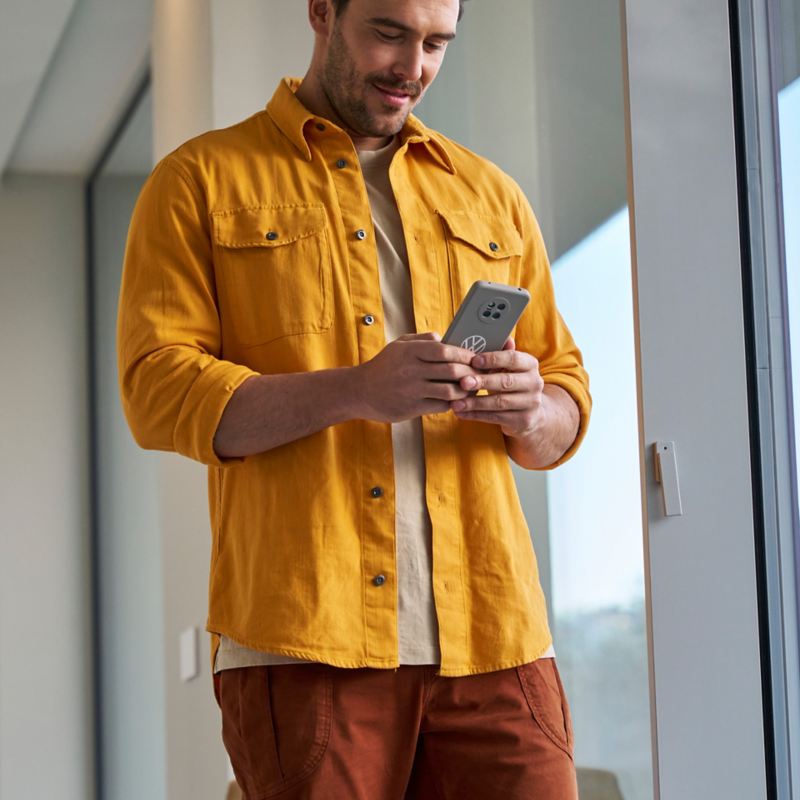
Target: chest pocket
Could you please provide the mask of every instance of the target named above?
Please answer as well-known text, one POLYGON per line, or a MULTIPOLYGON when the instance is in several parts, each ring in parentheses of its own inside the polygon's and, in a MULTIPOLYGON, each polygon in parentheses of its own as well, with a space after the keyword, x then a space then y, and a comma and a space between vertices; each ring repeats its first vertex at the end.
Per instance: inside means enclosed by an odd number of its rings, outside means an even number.
POLYGON ((481 215, 465 211, 438 211, 444 226, 447 243, 449 268, 454 308, 458 306, 474 282, 480 280, 508 284, 517 272, 516 268, 512 271, 512 260, 522 255, 522 238, 514 226, 502 218, 481 215))
POLYGON ((325 216, 322 206, 271 206, 243 208, 212 213, 213 232, 222 324, 242 346, 257 346, 285 336, 324 332, 332 326, 331 252, 327 236, 325 216))

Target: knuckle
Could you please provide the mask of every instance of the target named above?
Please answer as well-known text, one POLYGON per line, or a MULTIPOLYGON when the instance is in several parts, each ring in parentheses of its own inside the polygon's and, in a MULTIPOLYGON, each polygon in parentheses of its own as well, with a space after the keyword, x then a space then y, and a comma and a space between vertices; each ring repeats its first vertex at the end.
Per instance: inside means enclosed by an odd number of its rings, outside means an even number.
POLYGON ((493 395, 494 399, 494 406, 496 410, 502 411, 507 409, 508 405, 508 399, 505 395, 501 394, 493 395))
POLYGON ((504 389, 509 390, 514 388, 515 382, 514 375, 511 373, 503 373, 500 380, 501 386, 504 389))

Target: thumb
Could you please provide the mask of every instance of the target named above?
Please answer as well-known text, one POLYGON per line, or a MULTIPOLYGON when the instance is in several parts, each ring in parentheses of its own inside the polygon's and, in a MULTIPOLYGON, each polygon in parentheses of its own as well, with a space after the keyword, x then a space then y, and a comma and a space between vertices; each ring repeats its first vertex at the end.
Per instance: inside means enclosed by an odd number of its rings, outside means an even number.
POLYGON ((515 350, 515 342, 513 338, 509 337, 504 344, 502 349, 503 351, 510 350, 515 350))

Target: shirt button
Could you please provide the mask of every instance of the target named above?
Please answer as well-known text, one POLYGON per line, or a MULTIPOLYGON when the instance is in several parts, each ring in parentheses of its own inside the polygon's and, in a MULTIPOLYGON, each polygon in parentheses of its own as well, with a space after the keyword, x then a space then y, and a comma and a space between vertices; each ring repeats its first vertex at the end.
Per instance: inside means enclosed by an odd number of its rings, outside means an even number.
POLYGON ((336 163, 337 168, 342 169, 344 169, 347 165, 347 161, 344 159, 338 159, 336 163))
POLYGON ((494 252, 497 252, 499 249, 499 245, 495 242, 491 241, 489 244, 490 249, 494 252))
POLYGON ((383 574, 379 574, 373 578, 373 584, 376 586, 380 586, 384 584, 386 580, 386 578, 383 574))
POLYGON ((266 235, 266 239, 270 241, 274 241, 278 239, 279 238, 279 234, 277 232, 273 231, 269 231, 266 235))
POLYGON ((383 489, 380 487, 376 486, 371 489, 370 492, 373 498, 380 498, 383 494, 383 489))
POLYGON ((363 318, 363 322, 364 324, 369 326, 375 323, 375 318, 371 315, 365 315, 363 318))
POLYGON ((360 229, 356 231, 356 236, 359 240, 363 240, 367 238, 367 234, 365 230, 364 229, 360 229))

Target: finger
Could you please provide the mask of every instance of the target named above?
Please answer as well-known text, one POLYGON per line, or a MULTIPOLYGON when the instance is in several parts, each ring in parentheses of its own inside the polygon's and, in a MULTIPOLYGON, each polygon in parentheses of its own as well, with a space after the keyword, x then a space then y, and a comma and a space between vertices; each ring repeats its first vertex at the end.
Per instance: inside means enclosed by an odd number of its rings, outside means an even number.
POLYGON ((459 380, 461 388, 470 391, 484 389, 490 392, 530 392, 536 390, 535 381, 530 378, 531 373, 523 373, 505 371, 486 374, 468 375, 459 380))
POLYGON ((456 383, 468 376, 474 376, 478 374, 467 364, 452 362, 426 362, 421 369, 426 380, 433 381, 447 381, 456 383))
POLYGON ((426 384, 424 391, 424 398, 440 400, 447 402, 449 407, 450 403, 469 397, 470 393, 459 386, 458 383, 448 381, 444 382, 430 382, 426 384))
POLYGON ((474 357, 474 352, 452 345, 444 344, 440 342, 419 342, 415 345, 418 349, 417 356, 421 361, 432 362, 449 362, 469 365, 474 357))
POLYGON ((512 337, 509 337, 504 344, 502 348, 503 351, 512 350, 516 350, 515 341, 512 337))
POLYGON ((474 356, 470 362, 474 369, 505 369, 516 372, 520 372, 538 369, 538 361, 532 355, 519 351, 509 349, 484 353, 474 356))
POLYGON ((497 412, 520 411, 530 411, 533 405, 531 395, 526 392, 503 392, 495 394, 477 396, 473 395, 455 402, 452 407, 455 412, 497 412))

